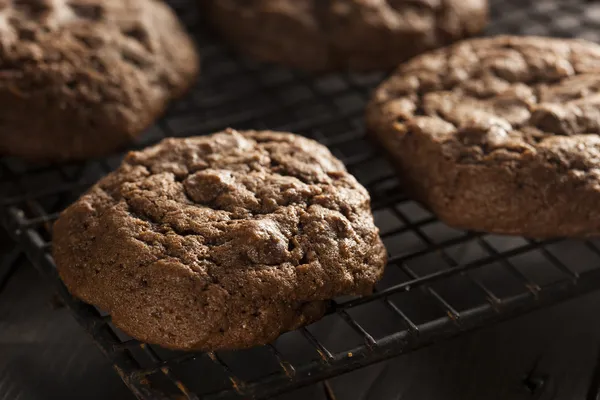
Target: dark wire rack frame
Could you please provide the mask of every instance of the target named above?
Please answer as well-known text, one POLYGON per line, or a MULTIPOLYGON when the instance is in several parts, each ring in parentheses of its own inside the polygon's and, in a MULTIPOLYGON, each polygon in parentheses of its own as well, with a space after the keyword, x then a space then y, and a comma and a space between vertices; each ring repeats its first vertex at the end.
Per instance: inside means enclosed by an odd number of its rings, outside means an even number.
MULTIPOLYGON (((446 226, 419 205, 404 196, 395 175, 376 147, 364 137, 363 110, 372 89, 383 79, 381 74, 311 76, 274 66, 265 66, 236 56, 203 29, 194 1, 171 1, 193 33, 203 57, 203 75, 192 93, 176 105, 132 147, 141 148, 168 136, 204 135, 227 127, 294 131, 315 139, 328 146, 371 193, 374 215, 389 253, 389 263, 384 277, 371 297, 333 299, 327 317, 313 325, 283 335, 272 344, 235 352, 188 353, 170 351, 129 338, 110 323, 110 316, 71 297, 59 279, 51 255, 51 225, 61 211, 94 182, 117 166, 125 152, 102 159, 56 166, 28 164, 12 158, 0 158, 0 217, 3 225, 40 271, 57 284, 58 291, 80 324, 90 334, 134 394, 141 399, 185 398, 194 399, 266 398, 398 355, 465 331, 490 324, 600 288, 600 240, 534 240, 461 231, 446 226)), ((582 37, 599 41, 600 7, 586 2, 542 0, 525 4, 520 0, 492 0, 490 34, 507 33, 582 37)))

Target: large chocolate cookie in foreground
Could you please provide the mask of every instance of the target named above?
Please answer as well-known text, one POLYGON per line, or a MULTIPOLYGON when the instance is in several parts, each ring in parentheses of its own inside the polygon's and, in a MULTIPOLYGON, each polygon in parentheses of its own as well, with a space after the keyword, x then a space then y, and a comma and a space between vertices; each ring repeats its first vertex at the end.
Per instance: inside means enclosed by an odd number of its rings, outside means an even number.
POLYGON ((243 348, 272 341, 281 333, 311 322, 322 316, 328 299, 345 294, 369 294, 384 270, 386 253, 373 222, 368 193, 323 146, 309 139, 286 133, 227 130, 213 135, 186 139, 168 139, 143 151, 130 153, 118 169, 100 181, 62 214, 54 226, 53 253, 62 279, 75 296, 110 312, 114 324, 137 339, 171 348, 212 350, 243 348))

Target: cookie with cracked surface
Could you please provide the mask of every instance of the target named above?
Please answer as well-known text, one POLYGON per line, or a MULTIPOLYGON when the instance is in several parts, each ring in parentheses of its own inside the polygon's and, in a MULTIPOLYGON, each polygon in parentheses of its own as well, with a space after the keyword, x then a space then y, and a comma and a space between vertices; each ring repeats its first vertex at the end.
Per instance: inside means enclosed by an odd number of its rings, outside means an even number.
POLYGON ((62 214, 54 226, 53 253, 61 278, 75 296, 109 311, 115 324, 133 337, 170 348, 211 350, 243 348, 272 341, 281 333, 311 322, 323 316, 328 299, 344 294, 368 294, 383 272, 386 254, 373 221, 368 193, 323 146, 309 139, 286 133, 227 130, 213 135, 186 139, 168 139, 143 151, 129 153, 120 168, 103 179, 62 214))
POLYGON ((474 35, 482 30, 487 22, 487 0, 217 0, 200 0, 205 7, 209 20, 224 37, 236 47, 260 60, 275 62, 298 68, 317 71, 342 69, 367 70, 392 68, 400 62, 424 51, 445 45, 462 38, 474 35))
POLYGON ((19 156, 40 161, 60 161, 100 156, 111 152, 130 142, 147 128, 164 110, 169 101, 181 95, 190 86, 198 71, 199 62, 195 47, 172 11, 160 0, 15 0, 11 2, 0 1, 0 154, 19 156))
POLYGON ((594 236, 600 233, 600 62, 600 46, 580 40, 504 36, 466 41, 416 58, 400 66, 394 74, 376 90, 367 110, 368 130, 383 146, 399 169, 408 190, 449 225, 472 230, 539 238, 562 236, 594 236))

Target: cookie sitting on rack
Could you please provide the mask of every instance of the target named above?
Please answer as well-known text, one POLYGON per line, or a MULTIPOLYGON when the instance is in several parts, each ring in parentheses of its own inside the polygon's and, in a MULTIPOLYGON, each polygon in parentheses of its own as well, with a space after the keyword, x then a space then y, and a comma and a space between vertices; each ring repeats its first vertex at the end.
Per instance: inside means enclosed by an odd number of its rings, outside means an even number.
POLYGON ((104 155, 130 142, 147 128, 165 109, 169 101, 181 95, 192 83, 198 71, 199 61, 193 44, 174 14, 166 4, 157 0, 19 0, 0 3, 0 155, 22 156, 32 160, 57 161, 86 158, 104 155))
POLYGON ((376 90, 368 108, 367 123, 369 132, 382 146, 399 170, 407 190, 450 225, 465 229, 540 238, 562 236, 590 236, 600 234, 600 79, 600 46, 587 41, 532 37, 503 37, 469 40, 418 57, 400 66, 393 75, 376 90))
POLYGON ((120 168, 103 179, 61 215, 54 226, 53 253, 61 278, 75 296, 109 311, 115 325, 137 339, 171 348, 211 350, 243 348, 270 342, 283 332, 314 321, 324 314, 328 299, 345 294, 368 294, 382 274, 385 263, 386 253, 373 222, 368 193, 323 146, 311 140, 285 133, 228 130, 210 136, 182 139, 166 139, 156 146, 128 155, 120 168))
POLYGON ((226 39, 236 47, 260 60, 275 62, 302 69, 319 71, 352 69, 357 70, 389 69, 398 63, 424 51, 479 33, 487 23, 487 0, 254 0, 199 0, 206 10, 207 18, 226 39))

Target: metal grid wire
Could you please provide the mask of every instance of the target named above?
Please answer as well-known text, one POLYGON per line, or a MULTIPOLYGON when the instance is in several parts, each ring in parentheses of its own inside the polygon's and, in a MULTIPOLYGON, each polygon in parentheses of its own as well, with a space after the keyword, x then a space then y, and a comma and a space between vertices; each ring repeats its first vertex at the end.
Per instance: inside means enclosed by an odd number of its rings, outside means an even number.
MULTIPOLYGON (((0 219, 38 268, 58 284, 60 293, 80 323, 91 334, 135 396, 146 399, 181 397, 193 399, 265 398, 398 355, 438 340, 600 288, 600 241, 550 240, 541 241, 460 231, 447 227, 416 203, 404 197, 393 172, 378 150, 364 137, 363 110, 371 90, 384 77, 380 74, 311 76, 278 67, 262 65, 237 57, 203 29, 194 1, 172 2, 195 36, 203 58, 203 74, 194 91, 176 105, 133 146, 141 148, 168 136, 185 136, 211 133, 227 127, 294 131, 313 138, 328 146, 371 193, 375 218, 390 254, 389 265, 375 293, 369 297, 335 299, 324 319, 308 327, 283 335, 271 345, 236 352, 188 353, 169 351, 133 340, 112 326, 109 316, 71 297, 59 280, 50 254, 51 226, 57 215, 92 183, 118 165, 124 153, 93 161, 56 166, 27 164, 13 158, 0 159, 0 219)), ((598 41, 600 34, 600 5, 581 1, 540 0, 531 2, 499 0, 492 2, 492 23, 487 33, 537 34, 555 36, 577 36, 598 41)))

